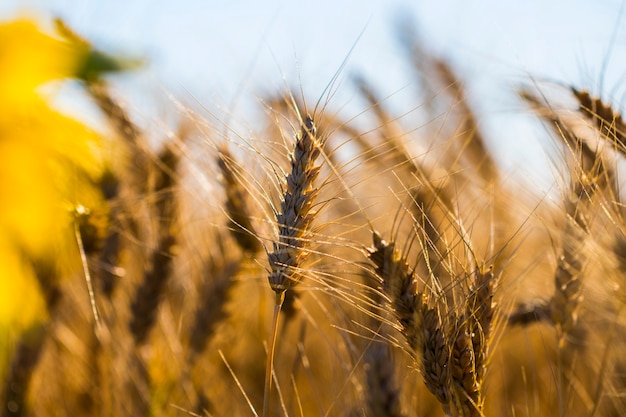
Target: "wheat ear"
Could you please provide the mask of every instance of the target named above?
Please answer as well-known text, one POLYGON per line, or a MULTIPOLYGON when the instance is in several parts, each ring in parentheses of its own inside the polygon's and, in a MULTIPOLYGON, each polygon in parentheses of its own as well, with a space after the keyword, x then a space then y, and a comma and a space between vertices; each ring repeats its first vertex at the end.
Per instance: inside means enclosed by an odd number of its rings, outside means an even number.
POLYGON ((454 328, 452 332, 451 374, 455 392, 455 406, 460 416, 467 417, 477 417, 482 416, 483 401, 482 386, 488 358, 490 338, 494 320, 495 306, 493 299, 495 280, 494 269, 490 268, 485 270, 481 269, 476 270, 469 294, 465 302, 465 309, 462 315, 453 322, 454 328))
POLYGON ((481 394, 476 372, 476 357, 473 342, 472 324, 465 315, 455 320, 455 333, 451 341, 452 347, 450 361, 450 368, 452 387, 454 390, 454 396, 455 407, 459 415, 463 417, 477 417, 481 415, 481 394))
POLYGON ((399 391, 396 385, 394 364, 390 356, 390 347, 388 343, 385 342, 381 343, 375 343, 370 346, 365 353, 367 397, 366 402, 371 416, 390 417, 402 417, 399 396, 399 391))
POLYGON ((220 148, 218 154, 217 163, 222 175, 226 194, 226 202, 225 206, 230 225, 229 229, 236 242, 244 252, 255 253, 261 249, 261 245, 259 241, 255 236, 255 231, 251 221, 251 217, 246 202, 246 190, 238 179, 236 169, 237 166, 233 156, 225 145, 220 148))
POLYGON ((168 146, 159 157, 161 165, 155 188, 158 198, 156 202, 156 217, 161 220, 158 227, 158 244, 152 255, 152 266, 144 274, 143 280, 137 289, 131 305, 132 316, 129 325, 130 330, 137 345, 144 343, 156 320, 157 310, 168 280, 172 274, 173 249, 177 242, 178 237, 176 220, 178 209, 176 199, 170 194, 177 183, 176 174, 180 160, 179 155, 168 146))
POLYGON ((267 417, 269 413, 274 350, 278 325, 280 309, 285 298, 285 292, 299 282, 302 276, 301 265, 307 255, 305 247, 311 236, 310 226, 314 216, 312 209, 313 203, 318 191, 313 184, 319 173, 320 167, 316 165, 316 160, 320 154, 323 141, 319 140, 313 119, 307 116, 301 127, 301 131, 297 138, 295 148, 291 156, 291 170, 286 179, 286 187, 281 203, 281 211, 275 214, 278 227, 278 240, 273 243, 273 251, 267 255, 271 271, 268 278, 271 289, 276 293, 273 321, 267 360, 263 412, 263 417, 267 417))
POLYGON ((626 153, 626 125, 620 113, 613 109, 610 105, 606 104, 599 98, 591 97, 588 91, 581 90, 571 87, 572 91, 579 103, 579 109, 584 116, 592 121, 600 132, 610 141, 619 146, 616 147, 623 153, 626 153))
POLYGON ((395 242, 387 242, 375 231, 373 235, 374 246, 369 252, 369 257, 376 266, 376 274, 381 280, 383 291, 389 298, 395 315, 401 326, 401 330, 407 341, 409 347, 412 352, 421 353, 423 342, 422 320, 423 321, 422 311, 419 307, 422 300, 418 300, 417 284, 414 278, 414 273, 410 270, 406 261, 395 247, 395 242))
POLYGON ((579 225, 570 217, 568 212, 568 218, 564 233, 562 252, 558 259, 555 275, 555 292, 551 301, 550 308, 551 318, 556 327, 560 346, 564 343, 567 336, 577 323, 577 312, 582 296, 582 270, 586 258, 585 251, 581 250, 584 239, 584 234, 579 225))
POLYGON ((218 324, 226 317, 227 313, 225 309, 226 304, 233 286, 233 278, 241 267, 241 259, 236 261, 226 262, 221 262, 214 260, 205 262, 204 274, 200 291, 198 306, 194 314, 194 318, 190 333, 189 347, 191 360, 195 360, 205 349, 218 324))
POLYGON ((551 300, 550 308, 551 318, 556 327, 560 346, 564 344, 568 335, 573 329, 577 322, 577 315, 578 307, 582 299, 582 288, 583 268, 588 259, 584 246, 586 236, 589 232, 588 227, 587 213, 590 199, 595 187, 590 187, 584 182, 588 177, 580 173, 580 178, 576 178, 576 172, 571 172, 570 186, 564 199, 565 207, 566 221, 563 232, 563 238, 561 252, 557 262, 557 267, 554 275, 555 285, 555 292, 551 300))
POLYGON ((144 147, 144 138, 141 129, 135 124, 119 102, 111 95, 109 87, 104 81, 88 83, 88 90, 98 106, 127 149, 132 163, 125 164, 119 172, 106 171, 101 180, 100 187, 105 198, 112 203, 109 218, 110 225, 108 235, 105 240, 100 261, 104 267, 95 273, 95 278, 100 284, 101 290, 107 299, 111 297, 124 270, 118 266, 123 244, 121 230, 135 234, 139 226, 135 216, 126 216, 125 213, 134 213, 136 208, 131 206, 141 199, 147 190, 145 178, 149 178, 150 156, 144 147))
POLYGON ((301 275, 299 267, 307 255, 305 247, 310 237, 310 225, 313 219, 312 206, 318 191, 313 185, 320 169, 315 162, 321 151, 320 144, 316 136, 316 128, 311 117, 307 117, 296 143, 295 149, 291 157, 291 171, 286 180, 286 189, 281 204, 281 210, 276 216, 279 231, 278 240, 273 243, 273 251, 268 256, 271 272, 269 276, 270 287, 278 294, 284 293, 287 289, 299 282, 301 275))
POLYGON ((95 279, 100 285, 100 289, 106 298, 110 299, 117 285, 122 270, 118 265, 120 261, 121 242, 122 242, 120 231, 122 227, 120 219, 123 211, 119 204, 120 200, 120 179, 112 172, 108 169, 104 174, 100 181, 100 187, 105 198, 110 203, 109 220, 109 225, 102 243, 102 248, 99 254, 99 261, 103 268, 94 268, 93 274, 95 279))
MULTIPOLYGON (((26 400, 33 375, 40 361, 45 342, 52 332, 52 322, 35 323, 22 334, 20 340, 15 349, 3 387, 4 392, 2 417, 16 417, 28 414, 26 407, 26 400)), ((55 319, 62 295, 58 283, 59 277, 56 268, 52 263, 45 260, 30 260, 46 304, 47 312, 51 321, 55 319)))
POLYGON ((435 308, 429 307, 428 302, 428 297, 417 289, 417 284, 414 275, 402 254, 395 248, 395 244, 384 241, 378 233, 374 232, 373 236, 374 246, 369 252, 369 257, 376 266, 376 272, 382 281, 383 290, 390 299, 394 313, 401 326, 401 330, 420 369, 426 386, 441 404, 445 412, 449 414, 449 406, 451 399, 449 365, 450 350, 439 311, 435 308))
POLYGON ((485 143, 485 140, 481 131, 475 114, 468 102, 463 83, 458 77, 448 61, 437 57, 431 57, 434 68, 442 83, 448 87, 443 91, 448 92, 453 102, 454 111, 459 113, 459 117, 461 120, 462 138, 466 142, 462 144, 464 152, 475 168, 482 180, 486 183, 492 182, 497 179, 499 174, 497 166, 485 143))

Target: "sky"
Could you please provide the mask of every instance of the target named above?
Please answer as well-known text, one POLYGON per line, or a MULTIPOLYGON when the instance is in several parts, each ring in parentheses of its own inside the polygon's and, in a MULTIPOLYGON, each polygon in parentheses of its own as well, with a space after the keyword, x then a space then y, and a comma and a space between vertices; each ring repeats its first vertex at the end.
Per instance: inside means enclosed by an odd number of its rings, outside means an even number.
POLYGON ((488 0, 391 1, 377 0, 299 0, 204 0, 1 0, 0 18, 7 19, 28 11, 44 16, 60 16, 75 30, 105 50, 145 58, 148 63, 139 80, 132 80, 133 88, 171 93, 207 107, 233 113, 245 107, 244 98, 291 86, 301 87, 311 97, 320 98, 336 73, 340 75, 332 100, 339 107, 354 100, 354 92, 349 83, 350 75, 358 73, 367 77, 383 96, 398 96, 398 106, 414 106, 420 103, 405 103, 402 93, 414 82, 396 39, 396 29, 401 19, 412 19, 419 34, 431 50, 449 58, 462 75, 486 129, 496 132, 505 124, 518 133, 494 142, 510 165, 515 166, 519 153, 541 154, 541 145, 525 143, 533 128, 522 118, 524 111, 514 97, 516 89, 535 80, 555 80, 588 89, 620 107, 624 100, 624 70, 626 66, 626 23, 623 0, 531 0, 520 2, 488 0))

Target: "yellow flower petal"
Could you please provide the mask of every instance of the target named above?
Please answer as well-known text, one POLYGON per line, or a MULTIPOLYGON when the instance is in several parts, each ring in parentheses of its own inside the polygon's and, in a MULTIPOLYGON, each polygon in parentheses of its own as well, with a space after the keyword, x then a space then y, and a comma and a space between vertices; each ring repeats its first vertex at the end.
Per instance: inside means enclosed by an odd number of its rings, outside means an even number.
POLYGON ((21 102, 31 100, 35 95, 35 91, 38 86, 48 81, 72 76, 86 58, 88 50, 84 45, 60 40, 41 32, 33 22, 22 20, 0 25, 0 101, 21 102))
POLYGON ((31 267, 25 263, 23 258, 14 250, 12 245, 4 239, 0 239, 0 328, 8 328, 19 332, 35 322, 44 319, 46 315, 45 303, 39 289, 39 285, 36 280, 31 267))
POLYGON ((53 244, 72 219, 70 209, 80 203, 87 206, 96 200, 93 183, 102 173, 102 163, 98 150, 100 146, 100 137, 81 123, 51 109, 42 101, 33 100, 28 106, 21 106, 21 111, 9 108, 4 109, 0 100, 0 227, 4 227, 17 242, 32 253, 40 255, 53 244))

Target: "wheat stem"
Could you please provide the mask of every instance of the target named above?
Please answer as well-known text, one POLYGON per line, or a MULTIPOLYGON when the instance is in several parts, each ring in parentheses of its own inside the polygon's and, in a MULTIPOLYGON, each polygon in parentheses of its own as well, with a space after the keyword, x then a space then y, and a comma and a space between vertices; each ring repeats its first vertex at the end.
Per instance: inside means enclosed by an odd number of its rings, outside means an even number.
POLYGON ((275 348, 278 329, 278 323, 282 304, 284 300, 284 292, 276 293, 276 297, 272 322, 272 326, 270 339, 270 343, 268 347, 266 368, 264 390, 264 400, 262 417, 268 417, 269 413, 273 367, 274 355, 275 348))

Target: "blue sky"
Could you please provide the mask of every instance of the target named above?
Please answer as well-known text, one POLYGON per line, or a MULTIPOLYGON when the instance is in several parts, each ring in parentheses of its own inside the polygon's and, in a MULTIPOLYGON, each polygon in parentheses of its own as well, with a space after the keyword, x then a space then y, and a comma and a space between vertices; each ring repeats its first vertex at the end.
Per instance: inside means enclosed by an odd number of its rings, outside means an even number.
MULTIPOLYGON (((159 0, 3 0, 0 4, 0 17, 10 18, 26 10, 63 17, 69 25, 104 49, 146 57, 150 63, 141 80, 143 87, 171 91, 176 95, 191 97, 209 108, 234 109, 237 97, 249 97, 286 86, 301 86, 311 96, 317 98, 349 55, 334 102, 339 106, 350 101, 354 94, 347 79, 355 71, 366 75, 384 96, 402 93, 414 81, 394 39, 394 26, 401 15, 412 17, 421 36, 433 50, 451 58, 467 82, 470 92, 476 91, 486 128, 496 130, 501 123, 513 124, 523 132, 530 128, 514 116, 521 110, 512 98, 517 87, 536 78, 557 80, 599 92, 602 84, 603 96, 618 105, 624 102, 624 70, 626 66, 626 23, 620 0, 601 0, 597 1, 565 0, 512 2, 491 0, 389 1, 380 0, 318 1, 186 0, 169 1, 159 0)), ((506 145, 496 144, 511 159, 528 146, 514 137, 501 139, 506 145)), ((536 144, 531 146, 531 152, 541 152, 536 144)))
MULTIPOLYGON (((4 0, 0 5, 0 16, 11 17, 21 10, 32 10, 45 14, 59 15, 78 31, 102 46, 150 57, 155 75, 169 86, 181 85, 190 90, 217 90, 244 82, 254 85, 276 80, 282 71, 287 78, 318 79, 321 86, 328 81, 354 45, 355 50, 350 60, 350 68, 358 68, 379 79, 394 71, 393 65, 380 65, 381 61, 399 65, 398 49, 393 40, 393 27, 398 15, 412 15, 418 23, 418 29, 433 48, 452 57, 473 73, 486 70, 485 75, 506 79, 523 78, 529 74, 550 76, 570 82, 597 82, 601 71, 600 64, 609 46, 613 30, 619 25, 625 27, 623 16, 618 20, 621 3, 616 0, 584 1, 576 0, 510 2, 465 0, 422 1, 340 0, 293 1, 277 0, 260 1, 244 0, 167 0, 4 0)), ((616 61, 623 60, 626 49, 626 32, 622 29, 617 35, 612 68, 621 67, 616 61)))

